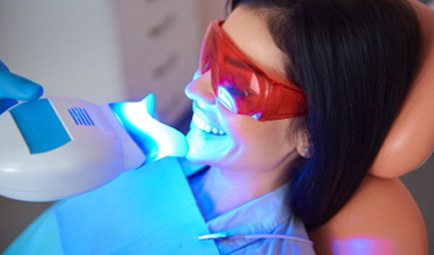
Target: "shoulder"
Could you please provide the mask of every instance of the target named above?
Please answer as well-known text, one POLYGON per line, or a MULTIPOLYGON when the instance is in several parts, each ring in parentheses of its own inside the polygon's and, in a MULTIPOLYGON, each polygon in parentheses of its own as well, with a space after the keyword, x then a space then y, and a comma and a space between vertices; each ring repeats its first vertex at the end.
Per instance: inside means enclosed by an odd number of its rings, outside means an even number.
POLYGON ((427 237, 424 222, 417 205, 409 192, 402 182, 398 178, 388 179, 380 178, 368 175, 364 180, 357 191, 350 200, 331 220, 321 227, 310 232, 310 235, 315 244, 315 249, 319 255, 326 254, 380 254, 384 255, 393 254, 428 254, 427 247, 427 237))

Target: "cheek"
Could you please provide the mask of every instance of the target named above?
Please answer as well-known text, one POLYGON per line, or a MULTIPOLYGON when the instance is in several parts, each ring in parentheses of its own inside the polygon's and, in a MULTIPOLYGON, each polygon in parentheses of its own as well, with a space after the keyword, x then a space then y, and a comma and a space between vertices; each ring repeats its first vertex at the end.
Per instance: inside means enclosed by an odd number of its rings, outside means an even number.
POLYGON ((217 103, 218 115, 219 121, 222 126, 226 132, 229 136, 236 140, 246 140, 247 137, 251 136, 256 132, 251 129, 255 126, 250 122, 253 121, 249 116, 240 115, 231 112, 221 105, 217 103))
POLYGON ((245 153, 252 154, 260 154, 266 156, 276 156, 285 154, 295 147, 288 134, 289 120, 283 120, 267 122, 260 122, 255 120, 248 116, 239 115, 229 112, 225 108, 219 107, 219 116, 221 124, 228 134, 234 141, 236 146, 242 149, 245 153))

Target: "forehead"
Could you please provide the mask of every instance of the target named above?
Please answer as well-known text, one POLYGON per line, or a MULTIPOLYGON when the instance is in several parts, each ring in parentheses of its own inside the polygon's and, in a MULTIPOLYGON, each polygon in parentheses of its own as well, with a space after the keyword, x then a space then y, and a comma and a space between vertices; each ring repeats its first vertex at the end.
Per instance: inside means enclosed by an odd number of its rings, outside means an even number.
POLYGON ((232 12, 225 21, 222 28, 232 40, 235 44, 251 61, 278 81, 282 82, 286 82, 285 65, 286 56, 275 44, 266 24, 265 17, 259 15, 253 10, 241 5, 232 12))

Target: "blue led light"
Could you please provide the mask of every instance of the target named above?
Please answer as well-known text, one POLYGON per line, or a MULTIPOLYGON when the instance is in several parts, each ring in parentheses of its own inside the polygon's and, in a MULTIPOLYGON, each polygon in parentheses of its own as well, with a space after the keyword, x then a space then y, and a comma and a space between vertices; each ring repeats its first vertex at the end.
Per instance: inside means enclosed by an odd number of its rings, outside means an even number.
POLYGON ((151 162, 167 156, 183 156, 187 153, 188 147, 184 136, 178 131, 157 121, 153 116, 155 105, 155 98, 153 94, 151 94, 139 102, 127 102, 110 104, 110 106, 129 134, 144 152, 147 158, 145 163, 151 162))

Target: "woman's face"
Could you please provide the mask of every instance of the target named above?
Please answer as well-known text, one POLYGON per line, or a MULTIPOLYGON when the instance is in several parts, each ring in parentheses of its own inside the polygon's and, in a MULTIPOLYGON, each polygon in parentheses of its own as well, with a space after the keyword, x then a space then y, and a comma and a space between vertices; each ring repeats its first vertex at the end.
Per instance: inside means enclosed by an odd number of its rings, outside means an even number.
MULTIPOLYGON (((220 168, 247 169, 257 168, 264 169, 283 167, 296 157, 295 142, 290 128, 295 125, 290 125, 295 119, 274 120, 262 122, 256 120, 249 116, 235 114, 229 111, 217 101, 211 85, 211 75, 209 71, 195 75, 194 79, 185 88, 186 95, 193 101, 193 116, 190 130, 187 137, 190 148, 187 158, 191 161, 220 168)), ((242 6, 235 9, 225 21, 222 28, 242 52, 259 67, 275 80, 281 82, 286 82, 284 63, 286 57, 276 46, 269 32, 264 19, 248 8, 242 6)))

